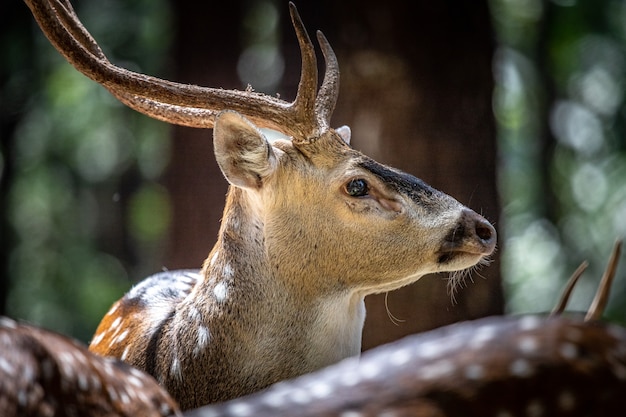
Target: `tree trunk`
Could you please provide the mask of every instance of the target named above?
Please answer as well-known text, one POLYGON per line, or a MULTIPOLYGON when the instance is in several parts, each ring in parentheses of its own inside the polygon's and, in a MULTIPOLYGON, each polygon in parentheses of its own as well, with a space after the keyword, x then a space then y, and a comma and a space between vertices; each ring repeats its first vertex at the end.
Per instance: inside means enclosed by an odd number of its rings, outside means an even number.
MULTIPOLYGON (((173 208, 173 219, 165 265, 168 269, 189 268, 199 268, 215 242, 224 205, 227 183, 215 161, 212 140, 212 129, 195 129, 177 126, 173 130, 172 157, 166 176, 166 185, 170 193, 173 208)), ((173 49, 173 55, 176 66, 174 77, 176 81, 227 89, 241 89, 236 70, 236 63, 240 50, 237 35, 238 23, 241 19, 241 7, 238 1, 217 2, 173 1, 172 6, 176 16, 176 37, 173 49)))

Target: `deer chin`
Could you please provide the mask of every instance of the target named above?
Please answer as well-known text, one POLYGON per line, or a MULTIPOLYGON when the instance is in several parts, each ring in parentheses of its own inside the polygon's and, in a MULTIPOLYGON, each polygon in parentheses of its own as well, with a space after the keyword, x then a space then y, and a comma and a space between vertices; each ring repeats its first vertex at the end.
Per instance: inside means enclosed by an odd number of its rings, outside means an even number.
POLYGON ((463 270, 473 267, 480 264, 488 263, 488 257, 494 250, 484 251, 463 250, 465 248, 457 248, 459 249, 443 250, 437 254, 437 262, 440 272, 451 272, 463 270))

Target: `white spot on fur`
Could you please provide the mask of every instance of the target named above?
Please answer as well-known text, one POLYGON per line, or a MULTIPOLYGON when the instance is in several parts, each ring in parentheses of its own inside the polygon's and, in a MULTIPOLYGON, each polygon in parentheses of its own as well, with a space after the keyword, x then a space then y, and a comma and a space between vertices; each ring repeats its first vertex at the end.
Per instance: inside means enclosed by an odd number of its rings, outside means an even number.
POLYGON ((135 368, 131 368, 130 371, 130 373, 134 375, 136 377, 141 379, 146 375, 141 371, 139 371, 139 370, 135 368))
POLYGON ((79 374, 78 377, 78 384, 79 390, 83 391, 87 391, 89 387, 89 385, 87 377, 83 374, 79 374))
POLYGON ((541 326, 542 322, 543 321, 539 318, 540 317, 528 315, 530 316, 525 316, 521 318, 519 322, 519 326, 520 330, 525 331, 532 330, 536 329, 541 326))
POLYGON ((91 343, 92 345, 96 345, 100 343, 104 337, 107 332, 106 330, 104 331, 103 331, 94 337, 91 343))
POLYGON ((91 382, 91 386, 92 386, 94 390, 99 391, 101 387, 101 385, 100 381, 97 376, 98 375, 90 375, 89 378, 91 382))
POLYGON ((570 359, 574 359, 576 358, 578 354, 578 350, 576 346, 572 343, 564 343, 559 347, 559 351, 563 358, 570 359))
POLYGON ((122 318, 118 316, 113 322, 110 327, 110 330, 113 330, 118 328, 121 323, 122 319, 122 318))
POLYGON ((532 354, 538 351, 539 347, 539 343, 536 337, 528 336, 524 336, 519 339, 518 344, 518 348, 522 353, 527 354, 532 354))
POLYGON ((28 394, 26 390, 20 390, 18 393, 17 398, 18 396, 18 404, 22 407, 26 407, 28 403, 28 394))
POLYGON ((59 352, 58 356, 60 368, 65 377, 69 379, 73 378, 74 374, 73 369, 74 362, 73 358, 70 353, 66 352, 59 352))
POLYGON ((311 394, 315 397, 319 399, 325 398, 331 395, 332 391, 332 389, 330 385, 326 383, 320 382, 316 382, 312 385, 311 390, 311 394))
MULTIPOLYGON (((220 282, 214 287, 213 292, 215 296, 217 301, 221 302, 225 301, 226 298, 228 293, 228 289, 226 285, 222 282, 220 282)), ((225 275, 226 273, 226 267, 225 269, 225 275)))
POLYGON ((352 410, 348 410, 343 412, 340 414, 340 417, 362 417, 363 415, 362 413, 357 411, 352 410))
POLYGON ((368 379, 372 379, 376 377, 380 374, 381 370, 380 365, 375 362, 371 361, 365 363, 364 364, 363 362, 360 368, 360 374, 363 378, 368 379))
POLYGON ((395 351, 390 355, 389 360, 390 364, 397 366, 401 366, 404 365, 410 361, 412 355, 411 354, 410 350, 406 349, 401 349, 396 351, 395 351))
POLYGON ((111 385, 107 385, 106 388, 107 392, 112 403, 116 403, 119 399, 119 397, 118 393, 115 388, 111 385))
POLYGON ((197 339, 198 341, 198 345, 203 348, 207 346, 209 342, 210 338, 210 334, 209 329, 205 326, 199 326, 197 331, 198 331, 197 339))
POLYGON ((127 357, 130 349, 130 346, 126 346, 121 356, 121 359, 122 361, 126 360, 127 357))
POLYGON ((131 375, 126 378, 126 379, 129 383, 138 388, 142 388, 145 386, 144 385, 141 379, 136 376, 132 375, 131 375))
POLYGON ((9 363, 5 358, 0 357, 0 369, 10 376, 15 376, 15 370, 14 366, 9 363))
POLYGON ((119 343, 123 341, 125 339, 129 332, 128 330, 124 330, 116 339, 116 342, 119 343))
POLYGON ((188 315, 190 320, 193 321, 200 321, 202 317, 200 311, 194 306, 190 306, 189 309, 188 315))
POLYGON ((267 405, 271 407, 276 408, 283 406, 286 402, 285 397, 286 394, 284 390, 276 389, 272 389, 268 391, 265 396, 264 394, 263 400, 267 405))
POLYGON ((174 376, 178 378, 182 378, 181 367, 179 358, 175 357, 172 362, 170 369, 170 373, 174 376))
POLYGON ((4 317, 2 318, 0 318, 0 326, 12 329, 17 329, 17 324, 14 320, 4 317))
POLYGON ((241 402, 236 402, 228 406, 229 413, 234 416, 237 417, 245 417, 250 416, 253 412, 253 411, 252 407, 248 404, 241 402))
POLYGON ((521 359, 517 359, 511 363, 509 369, 512 375, 523 378, 531 376, 533 372, 532 368, 530 364, 527 360, 519 358, 521 359))
POLYGON ((419 376, 424 379, 428 380, 437 379, 443 377, 447 377, 456 370, 456 367, 452 361, 444 359, 422 367, 419 371, 419 376))
POLYGON ((355 371, 348 371, 343 373, 340 377, 340 383, 345 386, 350 387, 357 385, 361 380, 361 378, 357 372, 355 371))
POLYGON ((203 350, 208 346, 211 337, 209 329, 205 326, 200 325, 197 329, 197 343, 193 350, 193 355, 196 356, 203 350))
POLYGON ((305 404, 310 402, 311 401, 311 397, 309 393, 305 390, 303 389, 297 389, 293 391, 292 391, 289 397, 290 400, 298 404, 305 404))
POLYGON ((479 349, 492 340, 497 334, 495 326, 491 325, 484 325, 479 327, 472 338, 469 343, 470 348, 475 349, 479 349))
POLYGON ((465 368, 464 374, 467 379, 472 380, 480 380, 484 378, 485 374, 485 370, 483 366, 481 365, 475 364, 471 364, 465 368))
POLYGON ((417 352, 420 357, 430 359, 439 356, 440 352, 443 347, 440 342, 436 341, 430 341, 422 344, 418 346, 418 352, 417 352))
POLYGON ((172 414, 172 410, 170 406, 166 403, 165 402, 160 404, 159 410, 161 415, 170 415, 172 414))

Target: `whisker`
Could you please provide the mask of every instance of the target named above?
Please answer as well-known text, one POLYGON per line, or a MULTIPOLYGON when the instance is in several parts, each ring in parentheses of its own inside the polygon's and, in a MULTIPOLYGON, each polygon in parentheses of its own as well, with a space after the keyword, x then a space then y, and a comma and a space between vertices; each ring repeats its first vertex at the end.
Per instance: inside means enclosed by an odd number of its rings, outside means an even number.
POLYGON ((385 295, 384 301, 385 305, 386 312, 390 320, 394 325, 399 326, 399 324, 406 321, 407 320, 397 318, 390 310, 388 304, 388 298, 389 294, 388 291, 385 295))

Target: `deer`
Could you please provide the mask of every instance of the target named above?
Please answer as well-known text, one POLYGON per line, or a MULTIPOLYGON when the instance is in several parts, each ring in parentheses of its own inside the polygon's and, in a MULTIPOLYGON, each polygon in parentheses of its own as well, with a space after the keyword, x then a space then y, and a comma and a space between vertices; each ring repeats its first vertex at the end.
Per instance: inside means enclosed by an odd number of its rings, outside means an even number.
POLYGON ((379 416, 383 415, 404 416, 470 417, 475 416, 568 416, 601 417, 620 414, 626 406, 626 327, 600 321, 608 299, 622 243, 617 240, 595 297, 586 315, 573 313, 563 314, 573 288, 586 266, 586 261, 572 276, 552 314, 530 314, 507 316, 494 316, 453 324, 412 336, 365 352, 360 358, 352 357, 318 371, 272 385, 265 390, 225 402, 201 407, 181 413, 173 399, 151 376, 116 359, 100 357, 79 342, 47 330, 6 318, 0 318, 0 415, 5 417, 62 415, 131 416, 238 417, 253 416, 260 417, 379 416))
POLYGON ((338 61, 326 37, 319 30, 316 36, 325 60, 325 73, 318 89, 317 54, 293 2, 288 7, 301 52, 302 67, 297 93, 293 102, 251 91, 226 90, 181 84, 126 70, 111 63, 79 19, 68 0, 25 0, 42 30, 59 52, 82 73, 99 83, 124 104, 151 117, 173 124, 213 129, 214 156, 229 186, 217 241, 199 270, 164 271, 144 279, 110 307, 95 332, 88 349, 102 356, 118 358, 154 377, 185 410, 250 394, 279 381, 306 374, 359 354, 365 314, 364 297, 370 294, 388 292, 414 282, 429 273, 464 271, 487 263, 496 246, 497 234, 493 225, 482 216, 414 176, 371 159, 350 146, 350 127, 330 128, 330 120, 340 91, 338 61), (271 129, 284 135, 272 138, 260 129, 271 129))
POLYGON ((153 417, 182 416, 178 406, 168 393, 149 375, 119 360, 104 357, 92 353, 81 342, 55 332, 5 317, 0 317, 0 413, 3 417, 48 416, 86 416, 95 417, 116 416, 131 417, 140 416, 153 417))

